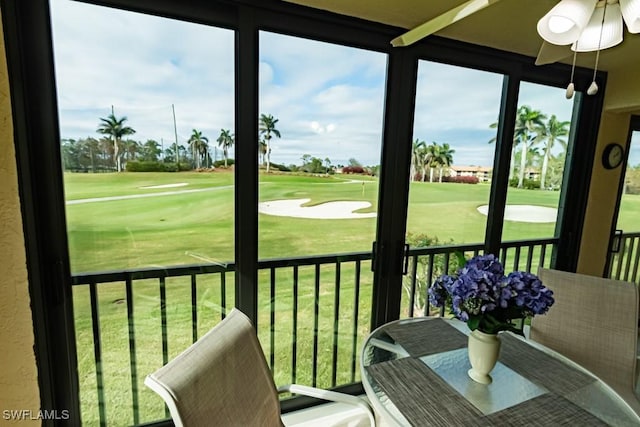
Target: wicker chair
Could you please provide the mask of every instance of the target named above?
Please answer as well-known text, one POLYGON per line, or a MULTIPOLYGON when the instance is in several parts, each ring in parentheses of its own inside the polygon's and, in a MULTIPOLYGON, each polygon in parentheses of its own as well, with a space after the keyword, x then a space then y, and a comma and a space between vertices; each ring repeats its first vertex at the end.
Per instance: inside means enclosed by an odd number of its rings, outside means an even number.
POLYGON ((240 311, 234 308, 226 318, 186 350, 166 365, 146 377, 145 384, 163 398, 177 427, 232 426, 282 426, 278 392, 288 392, 307 395, 325 400, 350 404, 362 409, 362 418, 375 426, 373 413, 365 400, 354 396, 298 385, 289 385, 277 390, 253 327, 248 318, 240 311))
POLYGON ((531 323, 530 338, 566 356, 589 370, 613 388, 632 408, 636 413, 640 414, 640 403, 635 394, 638 331, 639 295, 636 285, 626 282, 541 268, 538 274, 543 283, 554 292, 555 303, 547 314, 534 317, 531 323))

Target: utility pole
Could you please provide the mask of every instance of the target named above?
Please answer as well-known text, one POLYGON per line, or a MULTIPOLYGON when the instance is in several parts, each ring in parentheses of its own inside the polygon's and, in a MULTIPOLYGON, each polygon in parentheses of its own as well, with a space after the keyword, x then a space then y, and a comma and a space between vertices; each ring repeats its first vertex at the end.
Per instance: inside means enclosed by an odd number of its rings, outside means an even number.
POLYGON ((177 129, 176 122, 175 109, 174 104, 172 104, 173 120, 174 124, 175 144, 176 158, 176 162, 178 166, 178 171, 179 169, 179 155, 178 142, 177 129))
MULTIPOLYGON (((114 158, 116 165, 116 171, 120 173, 120 165, 119 152, 118 141, 116 136, 113 136, 114 152, 114 158)), ((115 106, 111 105, 111 115, 114 121, 115 121, 114 107, 115 106)))

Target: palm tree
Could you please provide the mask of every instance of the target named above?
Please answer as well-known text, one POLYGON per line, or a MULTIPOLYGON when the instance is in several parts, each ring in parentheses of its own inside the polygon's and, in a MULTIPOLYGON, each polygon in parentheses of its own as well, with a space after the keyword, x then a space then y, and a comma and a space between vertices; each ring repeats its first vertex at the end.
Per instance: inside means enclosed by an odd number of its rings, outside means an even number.
POLYGON ((414 181, 418 169, 418 165, 421 165, 422 160, 424 153, 425 148, 427 144, 416 137, 412 145, 411 161, 410 174, 410 181, 414 181))
POLYGON ((115 162, 114 151, 114 145, 110 138, 104 137, 98 141, 99 149, 100 156, 102 160, 102 167, 106 169, 110 163, 115 162))
POLYGON ((140 148, 140 144, 136 141, 129 139, 127 139, 122 141, 123 148, 124 150, 123 154, 126 160, 127 161, 132 160, 136 160, 137 155, 139 154, 140 148))
POLYGON ((149 139, 141 146, 142 156, 143 161, 150 161, 157 162, 161 153, 160 145, 157 141, 149 139))
POLYGON ((559 142, 564 146, 566 146, 566 140, 561 138, 568 135, 570 123, 569 121, 558 121, 555 115, 552 115, 543 128, 542 138, 546 141, 544 149, 544 155, 541 173, 541 189, 546 189, 546 177, 551 154, 550 154, 555 142, 559 142))
POLYGON ((81 141, 87 153, 87 155, 90 166, 91 171, 95 173, 95 165, 96 155, 99 155, 99 142, 95 139, 91 137, 81 141))
POLYGON ((437 160, 439 156, 440 147, 434 140, 430 145, 426 147, 426 151, 423 160, 423 175, 422 179, 424 182, 424 176, 426 173, 426 168, 429 167, 430 171, 430 177, 429 182, 433 182, 433 178, 434 170, 437 166, 437 160))
POLYGON ((448 143, 443 143, 439 148, 437 162, 439 166, 439 182, 442 183, 443 171, 444 167, 450 167, 453 162, 453 154, 456 151, 451 148, 448 143))
POLYGON ((266 166, 266 161, 267 143, 263 140, 265 139, 260 139, 259 142, 259 162, 262 166, 266 166))
MULTIPOLYGON (((511 156, 509 166, 509 180, 510 180, 515 177, 515 173, 514 175, 515 169, 515 155, 517 147, 517 145, 519 141, 514 137, 513 145, 511 151, 511 156)), ((490 125, 490 128, 497 128, 498 126, 498 122, 495 122, 490 125)), ((490 144, 496 142, 497 137, 494 137, 487 142, 490 144)))
POLYGON ((199 168, 206 164, 206 161, 209 150, 208 141, 207 137, 202 136, 200 140, 197 142, 193 148, 195 148, 195 155, 196 167, 199 168))
POLYGON ((208 167, 210 163, 209 149, 208 142, 209 141, 203 141, 199 146, 198 148, 199 160, 201 167, 203 161, 207 166, 208 167), (207 162, 207 158, 209 158, 209 162, 207 162))
POLYGON ((191 149, 192 155, 196 168, 200 168, 201 163, 200 160, 207 151, 208 138, 201 133, 203 132, 193 129, 190 137, 188 141, 191 149))
POLYGON ((269 115, 261 114, 259 121, 259 132, 263 137, 266 143, 267 172, 268 174, 270 170, 270 152, 271 154, 270 142, 273 134, 279 138, 281 137, 279 130, 277 130, 275 126, 279 119, 275 119, 270 113, 269 115))
POLYGON ((217 139, 218 145, 223 149, 223 153, 225 161, 225 168, 229 167, 228 166, 228 150, 234 143, 234 135, 229 131, 231 130, 221 129, 221 133, 217 139))
POLYGON ((542 133, 545 126, 544 121, 547 117, 541 111, 533 109, 527 105, 519 106, 516 118, 516 122, 514 132, 514 140, 518 140, 521 145, 521 152, 518 188, 523 188, 525 170, 527 163, 527 154, 532 145, 539 141, 539 135, 542 133))
POLYGON ((116 165, 116 169, 119 173, 122 169, 121 160, 119 152, 119 146, 121 142, 121 138, 126 135, 130 135, 135 133, 134 129, 128 126, 125 126, 124 123, 127 119, 126 115, 119 119, 112 113, 106 118, 100 118, 101 122, 97 130, 98 133, 106 135, 113 142, 114 154, 114 158, 116 165))
POLYGON ((174 163, 175 159, 175 156, 176 152, 174 148, 165 148, 163 152, 163 162, 168 163, 174 163))

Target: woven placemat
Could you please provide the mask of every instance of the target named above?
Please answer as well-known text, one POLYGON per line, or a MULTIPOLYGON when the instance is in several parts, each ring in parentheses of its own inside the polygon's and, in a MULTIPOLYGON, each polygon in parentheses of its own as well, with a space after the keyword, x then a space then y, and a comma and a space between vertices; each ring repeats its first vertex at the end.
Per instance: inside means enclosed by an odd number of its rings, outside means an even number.
POLYGON ((577 426, 584 427, 607 426, 607 424, 586 411, 561 396, 553 394, 545 394, 517 405, 487 416, 485 419, 488 425, 521 427, 526 426, 577 426))
POLYGON ((439 427, 462 426, 563 426, 606 426, 607 424, 563 397, 553 393, 545 394, 489 415, 484 415, 460 394, 445 382, 434 372, 418 359, 406 358, 380 363, 367 367, 370 374, 389 398, 412 426, 434 426, 439 427))
POLYGON ((439 353, 466 347, 468 339, 466 335, 451 326, 444 320, 440 318, 433 318, 418 322, 394 324, 385 329, 385 332, 407 351, 413 357, 418 357, 436 353, 439 353))
POLYGON ((366 368, 370 374, 412 426, 434 426, 438 427, 463 426, 476 426, 487 425, 482 420, 482 413, 446 383, 434 372, 418 359, 410 358, 404 358, 372 365, 366 368))
POLYGON ((501 334, 500 338, 502 342, 499 361, 531 381, 544 387, 551 391, 560 395, 565 395, 596 381, 595 378, 535 348, 518 338, 508 334, 501 334))

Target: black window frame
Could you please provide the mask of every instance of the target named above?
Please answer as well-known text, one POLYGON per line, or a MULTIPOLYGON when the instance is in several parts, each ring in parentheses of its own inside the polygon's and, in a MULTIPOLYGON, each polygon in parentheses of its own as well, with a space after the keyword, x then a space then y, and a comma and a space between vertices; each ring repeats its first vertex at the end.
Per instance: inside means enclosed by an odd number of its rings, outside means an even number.
MULTIPOLYGON (((492 185, 485 248, 495 252, 500 243, 508 179, 507 174, 520 81, 565 87, 571 68, 563 63, 536 67, 533 58, 433 36, 407 48, 392 48, 388 42, 404 30, 279 1, 185 0, 81 0, 90 3, 236 30, 236 128, 237 144, 235 182, 236 211, 235 216, 237 306, 257 320, 257 221, 258 179, 255 156, 258 120, 258 31, 263 30, 382 52, 388 55, 379 205, 378 210, 376 274, 371 327, 399 318, 401 291, 401 270, 408 198, 408 179, 412 136, 417 64, 422 59, 505 74, 494 165, 497 167, 492 185)), ((10 83, 13 121, 34 327, 36 356, 42 409, 69 409, 73 426, 80 423, 75 343, 59 137, 49 6, 48 0, 0 0, 10 83)), ((598 131, 606 84, 606 73, 598 72, 599 93, 593 97, 580 95, 576 107, 578 120, 572 127, 571 141, 580 141, 580 149, 571 153, 571 165, 565 179, 556 234, 562 237, 554 254, 554 268, 575 272, 585 211, 598 131)), ((575 74, 576 87, 587 87, 591 80, 592 70, 577 68, 575 74)), ((45 420, 42 425, 56 425, 54 420, 45 420)))
POLYGON ((602 275, 602 277, 609 277, 612 266, 612 250, 618 238, 615 234, 624 232, 617 228, 617 224, 622 202, 622 197, 624 193, 624 189, 627 169, 628 165, 633 133, 640 130, 640 115, 632 114, 629 119, 626 141, 622 144, 624 148, 624 156, 622 164, 620 165, 621 171, 618 186, 616 203, 615 205, 610 227, 609 240, 606 260, 602 275))

